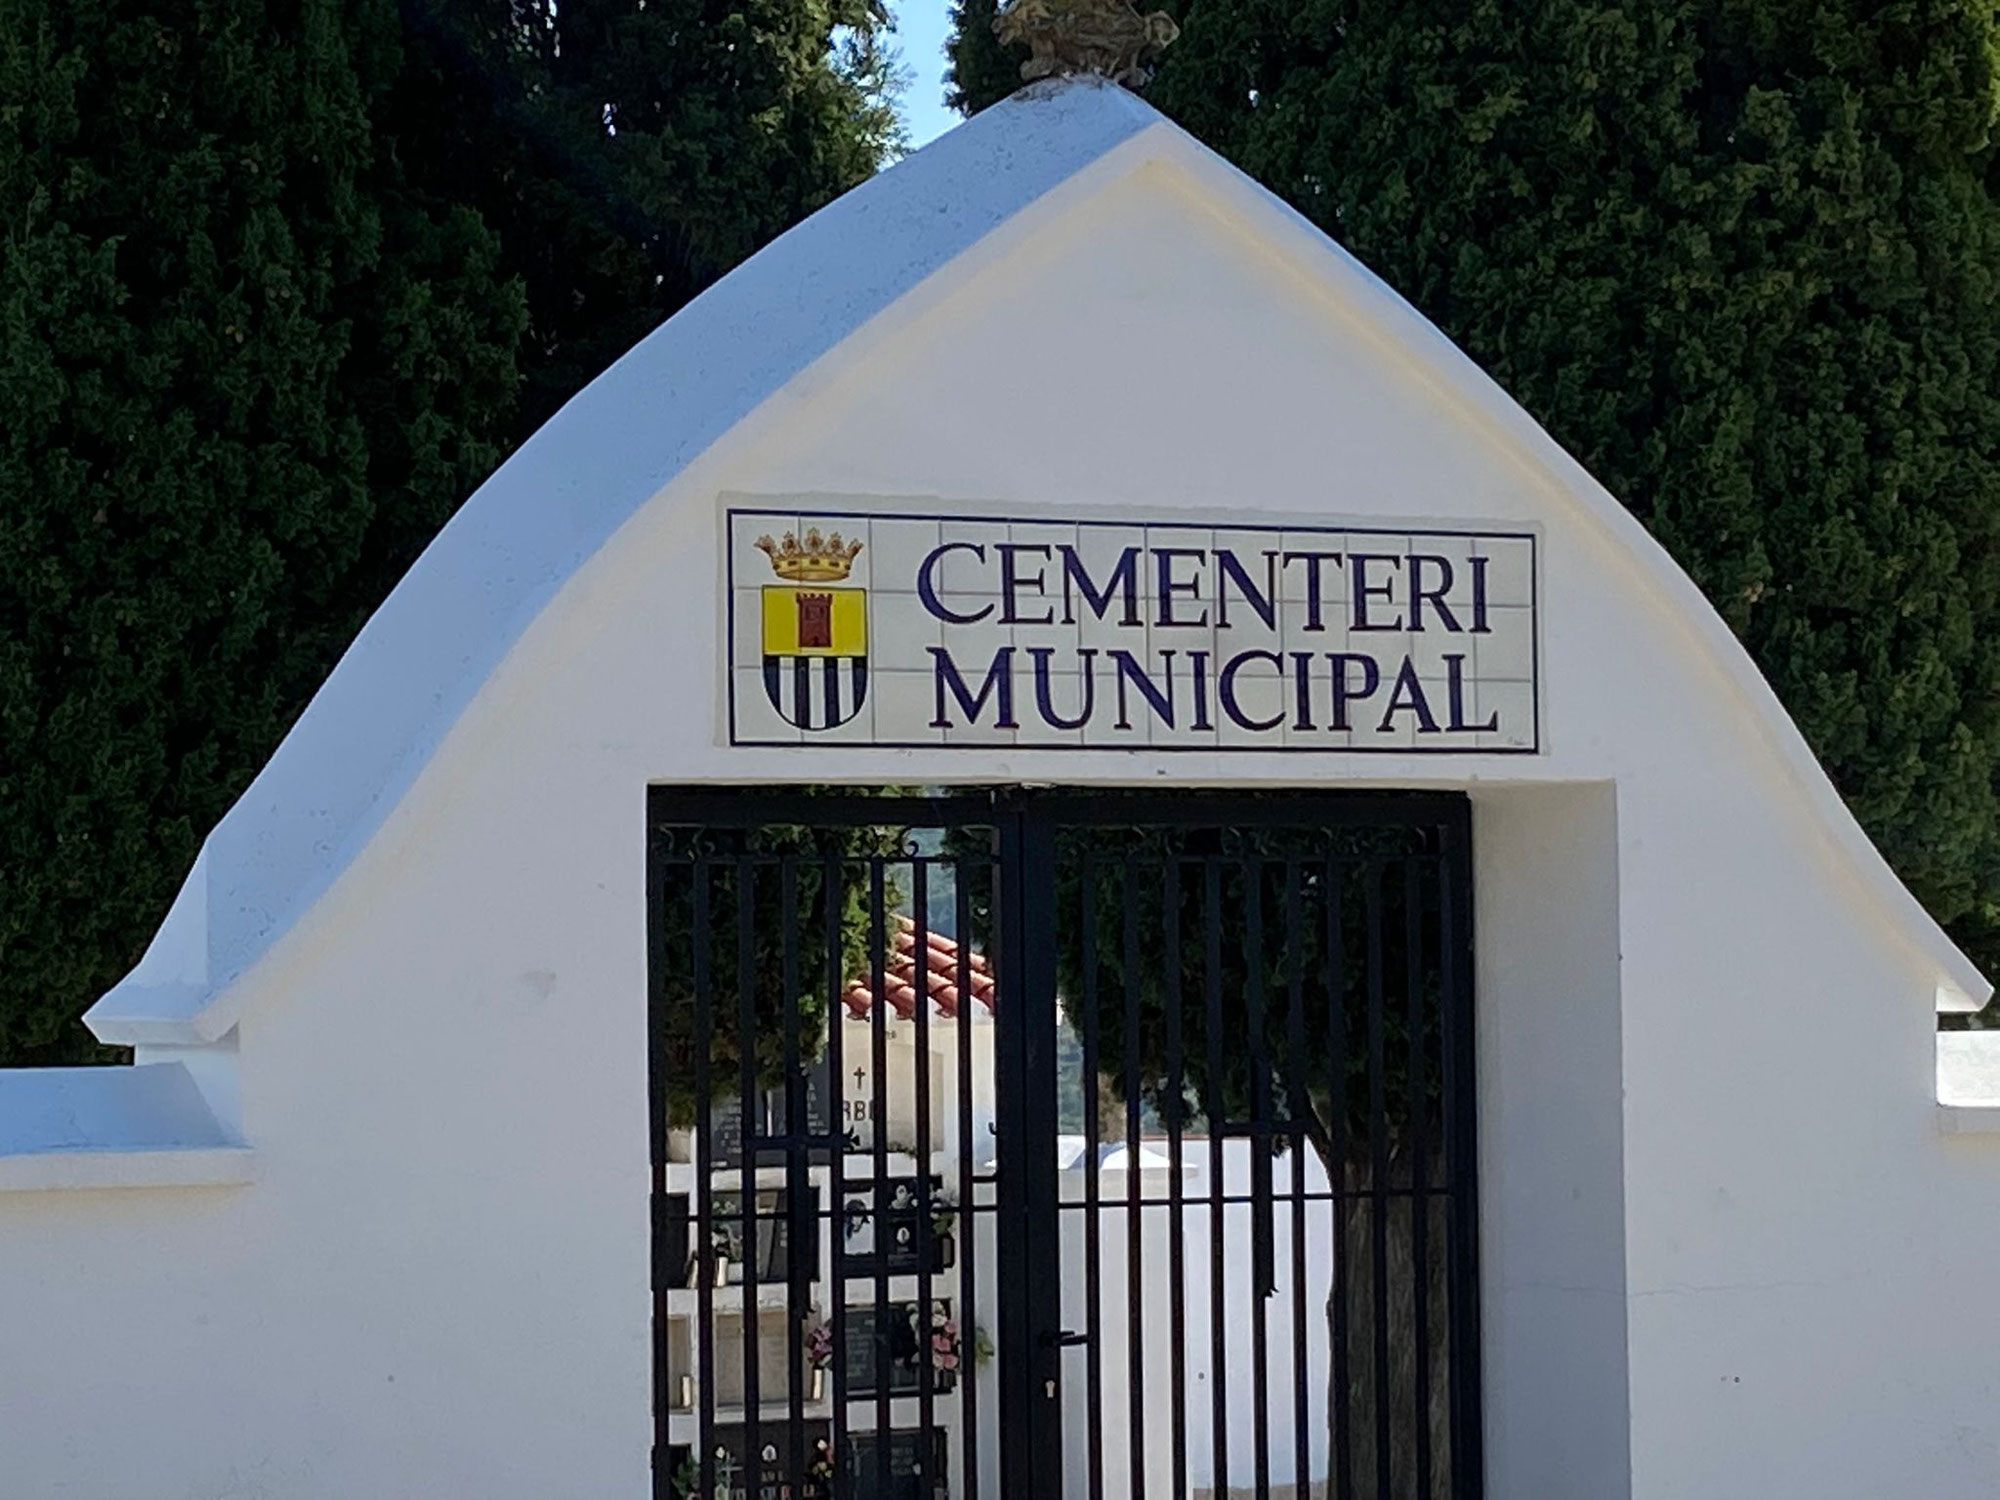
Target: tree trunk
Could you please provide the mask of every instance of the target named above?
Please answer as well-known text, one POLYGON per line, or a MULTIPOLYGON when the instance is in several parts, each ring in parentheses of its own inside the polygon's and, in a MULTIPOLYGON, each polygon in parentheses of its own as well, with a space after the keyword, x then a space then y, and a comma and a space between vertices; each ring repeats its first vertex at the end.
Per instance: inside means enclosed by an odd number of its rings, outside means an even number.
MULTIPOLYGON (((1448 1500, 1451 1484, 1447 1251, 1445 1199, 1433 1194, 1425 1201, 1423 1330, 1417 1321, 1417 1240, 1411 1194, 1372 1195, 1371 1163, 1349 1160, 1344 1175, 1348 1195, 1340 1205, 1341 1235, 1335 1253, 1340 1268, 1328 1297, 1329 1348, 1337 1352, 1329 1365, 1327 1500, 1448 1500), (1426 1389, 1419 1390, 1419 1349, 1427 1340, 1426 1389), (1344 1325, 1346 1368, 1337 1353, 1344 1325), (1344 1463, 1349 1488, 1339 1485, 1344 1463), (1377 1207, 1383 1211, 1378 1237, 1377 1207)), ((1442 1159, 1434 1153, 1427 1166, 1429 1182, 1442 1180, 1442 1159)), ((1393 1157, 1388 1180, 1395 1185, 1406 1178, 1393 1157)))

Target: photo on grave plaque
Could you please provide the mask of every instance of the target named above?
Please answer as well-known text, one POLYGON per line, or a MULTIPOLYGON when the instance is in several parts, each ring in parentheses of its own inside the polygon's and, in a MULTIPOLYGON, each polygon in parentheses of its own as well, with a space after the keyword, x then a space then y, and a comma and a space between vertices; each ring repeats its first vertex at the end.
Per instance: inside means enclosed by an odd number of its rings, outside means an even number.
MULTIPOLYGON (((853 1399, 871 1399, 885 1388, 891 1396, 917 1395, 923 1388, 926 1363, 932 1364, 931 1391, 941 1396, 955 1389, 956 1370, 937 1367, 931 1358, 932 1342, 919 1322, 917 1302, 909 1301, 879 1306, 849 1305, 844 1316, 844 1366, 848 1395, 853 1399)), ((936 1302, 936 1316, 949 1321, 950 1302, 936 1302)))
POLYGON ((937 1272, 951 1268, 955 1259, 956 1212, 943 1198, 940 1180, 931 1177, 920 1184, 917 1179, 895 1179, 887 1184, 888 1203, 879 1214, 873 1186, 850 1186, 843 1198, 842 1221, 847 1274, 858 1277, 880 1274, 917 1274, 922 1268, 923 1224, 930 1223, 930 1271, 937 1272))

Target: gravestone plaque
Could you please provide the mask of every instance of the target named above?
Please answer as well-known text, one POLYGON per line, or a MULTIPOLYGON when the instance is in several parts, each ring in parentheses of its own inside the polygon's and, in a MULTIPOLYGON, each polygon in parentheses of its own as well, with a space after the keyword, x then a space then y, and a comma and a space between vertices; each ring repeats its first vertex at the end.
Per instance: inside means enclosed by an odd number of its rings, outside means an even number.
MULTIPOLYGON (((785 1166, 792 1146, 803 1146, 808 1160, 819 1164, 827 1160, 834 1140, 835 1114, 833 1087, 827 1059, 823 1056, 804 1067, 804 1106, 799 1128, 795 1133, 789 1120, 787 1090, 781 1086, 762 1091, 753 1099, 754 1111, 751 1128, 758 1167, 785 1166)), ((711 1161, 719 1168, 740 1167, 744 1158, 743 1103, 740 1092, 732 1091, 717 1096, 711 1104, 709 1126, 711 1161)))
POLYGON ((742 1194, 717 1192, 712 1199, 711 1236, 717 1251, 738 1268, 752 1263, 745 1243, 754 1243, 757 1278, 764 1284, 782 1282, 790 1276, 795 1259, 808 1278, 817 1278, 819 1261, 818 1190, 809 1187, 800 1214, 791 1214, 789 1190, 775 1187, 755 1193, 754 1236, 748 1234, 742 1207, 742 1194))
POLYGON ((949 1494, 945 1433, 940 1429, 925 1431, 898 1429, 886 1434, 887 1473, 878 1468, 878 1456, 883 1448, 883 1437, 873 1433, 851 1433, 847 1438, 844 1467, 851 1494, 871 1496, 878 1500, 941 1500, 949 1494), (922 1473, 921 1458, 927 1441, 930 1449, 928 1491, 922 1473))
POLYGON ((718 1425, 714 1432, 715 1500, 829 1500, 832 1489, 830 1433, 827 1422, 803 1423, 804 1476, 796 1489, 789 1480, 792 1447, 791 1424, 779 1420, 759 1423, 757 1454, 748 1452, 748 1429, 741 1425, 718 1425))
MULTIPOLYGON (((917 1302, 907 1301, 875 1306, 849 1304, 844 1317, 844 1363, 848 1394, 853 1399, 873 1398, 884 1386, 891 1395, 919 1395, 931 1356, 927 1330, 919 1318, 917 1302)), ((931 1390, 938 1394, 949 1393, 955 1386, 954 1372, 932 1369, 931 1390)), ((939 1302, 938 1306, 949 1316, 949 1303, 939 1302)))
POLYGON ((956 1259, 952 1228, 956 1221, 940 1222, 948 1207, 941 1201, 941 1181, 934 1179, 892 1179, 886 1184, 887 1203, 879 1208, 872 1184, 851 1186, 844 1196, 841 1213, 848 1276, 919 1274, 923 1252, 922 1225, 931 1221, 930 1271, 948 1270, 956 1259))

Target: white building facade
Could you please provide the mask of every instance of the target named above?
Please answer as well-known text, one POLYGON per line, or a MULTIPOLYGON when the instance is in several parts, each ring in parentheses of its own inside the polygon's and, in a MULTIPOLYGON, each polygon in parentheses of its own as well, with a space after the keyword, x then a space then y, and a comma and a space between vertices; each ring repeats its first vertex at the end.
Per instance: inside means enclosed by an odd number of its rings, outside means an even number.
MULTIPOLYGON (((1466 793, 1471 807, 1483 1492, 1494 1500, 1851 1500, 2000 1494, 2000 1310, 1981 1273, 2000 1240, 2000 1065, 1980 1037, 1937 1038, 1937 1012, 1978 1009, 1991 989, 1893 877, 1721 620, 1626 512, 1436 331, 1333 243, 1126 92, 1074 82, 1003 103, 813 217, 710 290, 581 393, 471 498, 367 627, 264 772, 214 833, 143 963, 89 1013, 98 1037, 137 1048, 135 1069, 0 1075, 0 1493, 35 1500, 650 1495, 657 1396, 651 1275, 646 799, 652 785, 1385 790, 1466 793), (1224 707, 1217 639, 1201 687, 1182 654, 1173 726, 1130 674, 1189 638, 1092 639, 1088 621, 1056 639, 1061 534, 1206 535, 1205 552, 1330 551, 1402 558, 1346 577, 1344 646, 1261 625, 1244 580, 1154 575, 1143 601, 1233 602, 1252 651, 1224 707), (893 544, 869 549, 871 714, 805 730, 792 677, 772 690, 732 612, 762 564, 747 514, 935 528, 892 589, 893 544), (937 662, 953 645, 956 681, 975 697, 1005 648, 1025 715, 1043 656, 1097 652, 1097 727, 1001 725, 997 696, 969 706, 937 662), (1366 695, 1355 609, 1382 606, 1404 629, 1366 695), (985 536, 983 568, 921 597, 924 559, 985 536), (1469 628, 1480 556, 1493 627, 1456 653, 1436 609, 1469 628), (1416 556, 1462 559, 1452 583, 1413 574, 1416 556)), ((1088 565, 1101 593, 1126 543, 1088 565)))

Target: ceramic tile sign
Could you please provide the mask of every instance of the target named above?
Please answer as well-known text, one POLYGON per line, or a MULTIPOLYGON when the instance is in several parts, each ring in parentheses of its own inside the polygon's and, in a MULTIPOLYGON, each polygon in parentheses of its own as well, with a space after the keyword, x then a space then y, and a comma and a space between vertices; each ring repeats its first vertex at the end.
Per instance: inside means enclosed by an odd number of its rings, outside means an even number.
POLYGON ((1236 751, 1533 754, 1540 749, 1536 535, 1502 528, 1419 530, 1383 525, 1259 525, 927 515, 756 507, 725 510, 727 741, 733 745, 1236 751))

